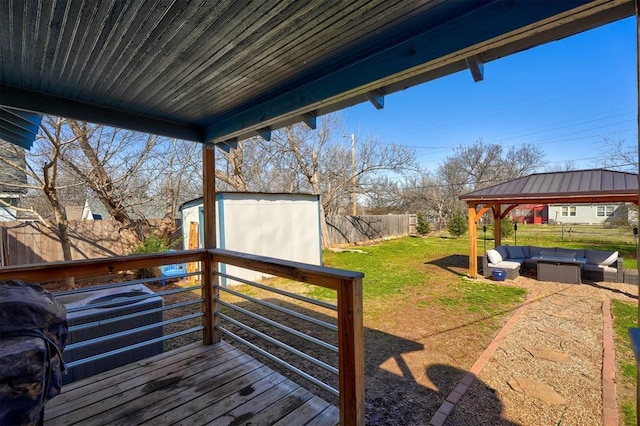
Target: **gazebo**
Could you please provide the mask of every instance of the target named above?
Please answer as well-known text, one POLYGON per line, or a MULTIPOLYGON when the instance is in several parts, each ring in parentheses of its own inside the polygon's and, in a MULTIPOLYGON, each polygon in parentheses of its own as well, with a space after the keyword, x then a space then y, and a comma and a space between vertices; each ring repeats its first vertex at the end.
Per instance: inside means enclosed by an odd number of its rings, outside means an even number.
POLYGON ((469 276, 474 278, 478 276, 477 253, 477 223, 490 209, 493 215, 495 246, 501 245, 500 220, 506 217, 516 206, 524 204, 563 204, 638 203, 638 174, 599 169, 571 171, 533 174, 476 191, 460 196, 461 200, 466 201, 468 206, 469 252, 469 276))

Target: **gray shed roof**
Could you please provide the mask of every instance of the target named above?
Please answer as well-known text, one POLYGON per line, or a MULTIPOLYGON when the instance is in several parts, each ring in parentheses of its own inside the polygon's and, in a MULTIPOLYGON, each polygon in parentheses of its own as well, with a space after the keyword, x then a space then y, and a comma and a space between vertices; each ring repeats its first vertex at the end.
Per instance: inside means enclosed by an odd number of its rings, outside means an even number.
MULTIPOLYGON (((626 17, 634 15, 634 0, 579 0, 545 1, 516 0, 438 1, 374 0, 364 2, 325 0, 312 1, 272 0, 249 2, 242 0, 203 1, 199 0, 81 1, 0 1, 0 105, 5 111, 36 111, 183 139, 234 146, 234 140, 259 135, 268 139, 272 129, 303 120, 313 126, 316 116, 369 100, 377 109, 383 107, 385 95, 468 68, 475 80, 481 80, 484 63, 626 17)), ((32 118, 8 113, 0 121, 0 131, 14 129, 15 140, 33 138, 32 118)))
POLYGON ((502 204, 544 203, 575 203, 586 202, 590 203, 603 202, 638 202, 638 174, 629 173, 600 169, 583 170, 534 174, 472 192, 461 196, 461 200, 486 204, 490 204, 498 202, 502 204))

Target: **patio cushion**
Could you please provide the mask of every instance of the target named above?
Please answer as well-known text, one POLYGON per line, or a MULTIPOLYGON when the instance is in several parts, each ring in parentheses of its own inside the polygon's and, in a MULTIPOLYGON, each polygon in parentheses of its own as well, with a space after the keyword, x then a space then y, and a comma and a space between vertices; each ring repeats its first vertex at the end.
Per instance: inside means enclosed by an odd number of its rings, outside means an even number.
POLYGON ((539 256, 541 253, 542 248, 541 247, 533 246, 529 246, 529 258, 532 258, 536 256, 539 256))
POLYGON ((501 246, 503 245, 496 247, 495 250, 499 253, 502 258, 503 259, 507 259, 509 256, 507 249, 508 246, 507 245, 501 246))
POLYGON ((540 251, 540 255, 542 258, 549 257, 554 257, 556 256, 556 252, 555 248, 551 249, 541 249, 540 251))
POLYGON ((586 263, 588 264, 583 265, 583 269, 591 271, 601 271, 605 272, 616 273, 617 269, 613 267, 609 266, 598 265, 592 264, 586 263))
POLYGON ((497 250, 491 249, 487 251, 487 256, 490 263, 494 264, 498 264, 498 263, 503 261, 503 258, 497 250))
POLYGON ((520 263, 516 262, 506 261, 502 261, 497 264, 493 265, 500 268, 513 270, 514 269, 520 269, 521 265, 520 263))
POLYGON ((522 247, 520 246, 508 246, 507 249, 509 255, 508 258, 511 259, 524 259, 527 257, 522 247))
POLYGON ((593 264, 597 265, 608 266, 614 263, 618 258, 618 251, 612 252, 614 253, 608 252, 599 251, 591 250, 586 250, 586 256, 588 264, 593 264))

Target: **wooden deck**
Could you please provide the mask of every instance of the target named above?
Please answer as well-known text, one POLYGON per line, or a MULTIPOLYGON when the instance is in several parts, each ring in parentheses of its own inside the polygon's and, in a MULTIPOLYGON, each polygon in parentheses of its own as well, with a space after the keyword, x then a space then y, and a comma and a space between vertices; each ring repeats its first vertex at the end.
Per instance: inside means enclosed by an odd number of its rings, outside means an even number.
POLYGON ((45 414, 45 425, 136 425, 140 424, 161 425, 177 424, 190 426, 203 424, 222 425, 336 425, 339 421, 338 409, 229 344, 224 342, 211 346, 194 344, 66 385, 60 394, 47 403, 45 414))

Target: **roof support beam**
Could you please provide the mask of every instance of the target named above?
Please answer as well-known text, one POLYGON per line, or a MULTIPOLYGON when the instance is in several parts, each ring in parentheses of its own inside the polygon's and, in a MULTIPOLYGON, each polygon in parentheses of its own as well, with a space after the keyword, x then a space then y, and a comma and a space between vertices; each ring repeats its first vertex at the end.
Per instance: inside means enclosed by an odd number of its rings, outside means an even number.
POLYGON ((303 114, 301 115, 301 119, 311 130, 315 130, 317 127, 317 113, 315 112, 308 112, 310 113, 303 114))
POLYGON ((204 142, 204 138, 200 128, 163 120, 157 119, 109 108, 101 107, 37 92, 12 87, 0 84, 1 105, 29 111, 36 111, 48 114, 58 115, 74 119, 116 127, 133 129, 137 131, 160 135, 185 140, 204 142))
POLYGON ((229 154, 232 149, 237 149, 238 145, 238 140, 234 138, 226 141, 217 143, 216 146, 218 147, 225 152, 229 154))
POLYGON ((484 65, 479 55, 475 55, 467 58, 465 60, 475 82, 481 82, 484 78, 484 65))
POLYGON ((272 131, 271 127, 267 127, 259 129, 257 131, 260 137, 267 141, 271 141, 272 131))
POLYGON ((372 103, 375 108, 379 110, 384 108, 384 95, 382 91, 380 90, 374 90, 365 94, 365 97, 372 103))

